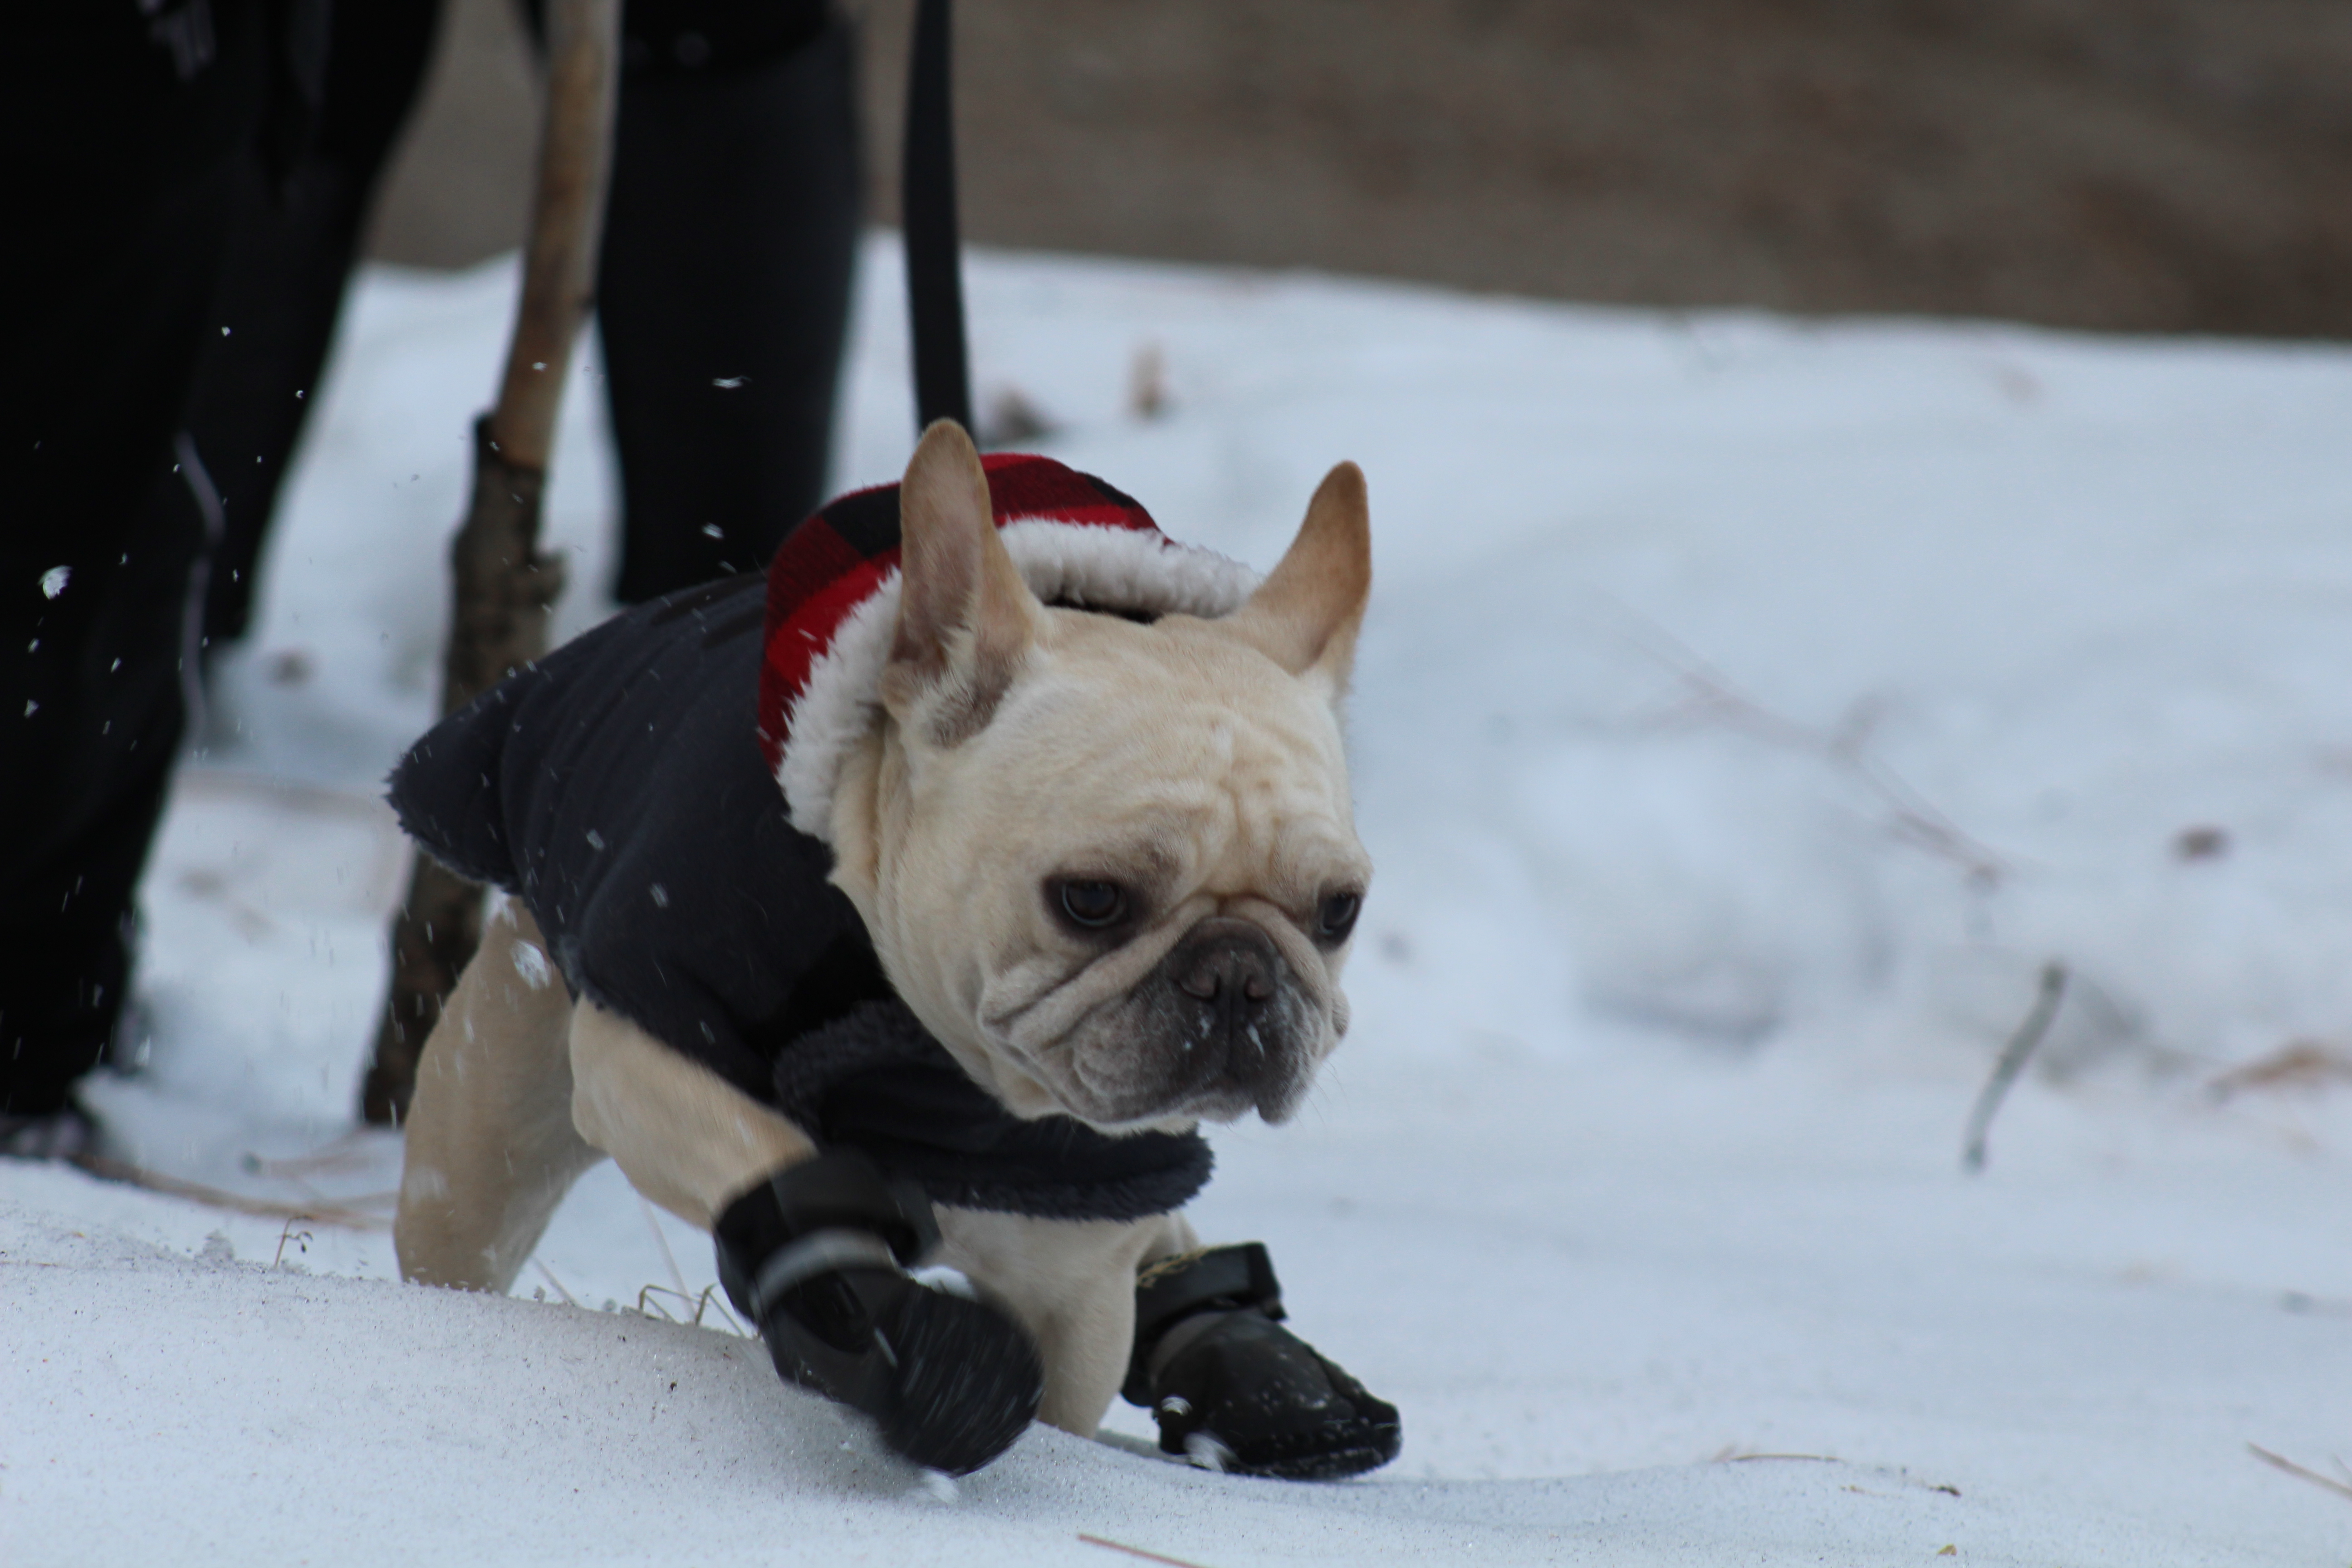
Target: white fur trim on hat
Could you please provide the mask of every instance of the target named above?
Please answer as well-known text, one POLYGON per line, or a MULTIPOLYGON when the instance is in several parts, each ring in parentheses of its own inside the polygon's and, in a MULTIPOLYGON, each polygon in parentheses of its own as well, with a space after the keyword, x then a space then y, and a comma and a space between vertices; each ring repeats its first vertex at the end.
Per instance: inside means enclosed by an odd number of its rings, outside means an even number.
MULTIPOLYGON (((1247 566, 1205 549, 1180 544, 1155 531, 1030 518, 1004 523, 999 534, 1031 590, 1042 602, 1068 601, 1109 610, 1220 617, 1238 608, 1261 582, 1247 566)), ((896 627, 902 576, 895 570, 841 622, 825 651, 812 663, 804 689, 786 713, 786 739, 776 776, 794 826, 829 843, 831 805, 845 758, 879 719, 879 689, 896 627)))

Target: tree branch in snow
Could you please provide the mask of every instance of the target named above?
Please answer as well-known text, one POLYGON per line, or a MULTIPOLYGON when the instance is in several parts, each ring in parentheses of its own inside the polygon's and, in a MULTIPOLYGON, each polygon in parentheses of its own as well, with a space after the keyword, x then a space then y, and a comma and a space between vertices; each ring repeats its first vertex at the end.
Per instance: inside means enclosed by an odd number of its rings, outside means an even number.
POLYGON ((2249 1441, 2247 1447, 2259 1459, 2284 1472, 2305 1480, 2348 1499, 2352 1499, 2352 1486, 2306 1468, 2249 1441))
POLYGON ((1980 1092, 1969 1117, 1963 1159, 1964 1169, 1979 1173, 1986 1164, 1986 1142, 1991 1121, 2025 1064, 2043 1038, 2062 1002, 2068 977, 2066 966, 2054 960, 2042 966, 2038 994, 2030 1010, 2000 1054, 1990 1079, 1980 1092))
MULTIPOLYGON (((449 714, 546 650, 549 608, 562 587, 560 563, 537 549, 545 473, 572 347, 590 306, 607 178, 616 86, 619 0, 554 0, 549 6, 549 89, 522 289, 497 406, 477 423, 475 479, 468 514, 452 543, 453 613, 446 651, 441 711, 449 714)), ((406 1115, 417 1059, 446 998, 479 941, 481 890, 419 853, 391 935, 392 979, 362 1090, 362 1114, 371 1124, 393 1124, 406 1115)))
POLYGON ((2208 1094, 2217 1104, 2246 1090, 2259 1089, 2280 1089, 2323 1085, 2330 1081, 2352 1081, 2352 1056, 2315 1040, 2298 1039, 2253 1061, 2242 1064, 2215 1077, 2207 1086, 2208 1094))
POLYGON ((1171 1568, 1200 1568, 1199 1564, 1085 1532, 1079 1532, 1076 1538, 1080 1542, 1124 1553, 1144 1561, 1167 1565, 1171 1568))
POLYGON ((75 1166, 101 1179, 129 1184, 215 1207, 261 1217, 278 1217, 290 1222, 305 1221, 354 1229, 381 1231, 392 1228, 389 1217, 332 1204, 291 1205, 259 1199, 153 1172, 137 1164, 86 1152, 71 1160, 75 1166))
POLYGON ((1685 699, 1652 721, 1716 721, 1776 746, 1817 756, 1852 777, 1888 809, 1887 829, 1897 840, 1958 865, 1976 885, 1990 889, 2005 878, 2010 868, 1995 851, 1969 835, 1867 749, 1881 710, 1879 702, 1866 700, 1854 705, 1837 727, 1826 730, 1801 723, 1767 710, 1656 624, 1620 606, 1636 630, 1632 640, 1676 675, 1685 688, 1685 699))

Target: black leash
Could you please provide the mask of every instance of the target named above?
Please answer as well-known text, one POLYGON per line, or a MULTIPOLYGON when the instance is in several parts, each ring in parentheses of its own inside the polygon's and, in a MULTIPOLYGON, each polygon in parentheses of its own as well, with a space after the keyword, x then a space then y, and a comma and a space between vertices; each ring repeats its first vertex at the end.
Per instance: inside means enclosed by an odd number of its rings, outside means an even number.
POLYGON ((902 215, 919 430, 940 418, 953 418, 970 430, 972 422, 966 333, 961 282, 953 141, 950 0, 919 0, 913 42, 902 168, 902 215))

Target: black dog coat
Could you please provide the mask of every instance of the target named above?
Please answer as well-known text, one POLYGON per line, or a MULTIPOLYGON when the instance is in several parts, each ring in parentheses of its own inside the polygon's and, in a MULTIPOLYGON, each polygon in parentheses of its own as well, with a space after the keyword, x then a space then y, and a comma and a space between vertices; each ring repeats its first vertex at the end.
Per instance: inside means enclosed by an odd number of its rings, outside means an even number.
MULTIPOLYGON (((828 880, 831 802, 845 752, 874 724, 898 592, 896 486, 844 496, 793 531, 765 575, 717 582, 628 610, 507 679, 426 734, 394 769, 389 795, 404 827, 434 857, 465 877, 499 887, 529 907, 573 993, 621 1016, 792 1120, 824 1147, 856 1147, 947 1204, 1055 1217, 1129 1219, 1178 1208, 1206 1183, 1212 1156, 1198 1132, 1106 1135, 1068 1116, 1017 1119, 974 1082, 893 994, 853 905, 828 880)), ((1104 483, 1041 458, 984 458, 1000 534, 1041 600, 1127 615, 1229 613, 1255 582, 1234 562, 1166 540, 1139 505, 1104 483)))

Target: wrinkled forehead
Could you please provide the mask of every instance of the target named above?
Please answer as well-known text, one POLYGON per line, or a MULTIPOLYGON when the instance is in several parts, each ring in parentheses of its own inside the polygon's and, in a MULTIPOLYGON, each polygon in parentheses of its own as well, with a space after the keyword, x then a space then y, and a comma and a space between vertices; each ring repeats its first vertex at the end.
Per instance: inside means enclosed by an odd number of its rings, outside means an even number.
POLYGON ((1036 650, 1033 664, 955 768, 959 788, 995 795, 985 808, 992 818, 1031 824, 1042 837, 1066 842, 1092 833, 1132 839, 1139 855, 1152 842, 1236 845, 1263 858, 1361 856, 1354 841, 1344 749, 1339 721, 1328 702, 1257 652, 1218 637, 1083 616, 1097 623, 1036 650))
POLYGON ((1064 614, 1056 619, 1075 623, 1039 650, 1030 678, 1016 684, 1005 737, 1069 755, 1072 763, 1118 776, 1146 762, 1176 777, 1255 789, 1280 785, 1329 797, 1344 812, 1346 763, 1338 717, 1325 699, 1259 652, 1215 631, 1212 624, 1178 616, 1144 627, 1104 616, 1064 614))

